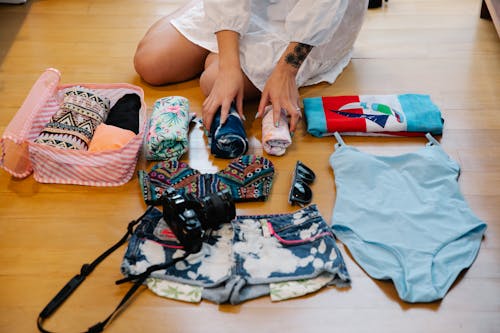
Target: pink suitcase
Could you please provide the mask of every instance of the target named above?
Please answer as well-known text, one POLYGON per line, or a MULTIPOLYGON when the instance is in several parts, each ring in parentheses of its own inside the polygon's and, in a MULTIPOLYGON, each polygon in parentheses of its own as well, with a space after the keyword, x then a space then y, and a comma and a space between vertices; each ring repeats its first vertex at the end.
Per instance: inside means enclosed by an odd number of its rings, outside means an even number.
POLYGON ((147 117, 143 90, 139 87, 126 83, 104 84, 70 84, 60 85, 61 74, 58 70, 50 68, 43 73, 35 83, 21 107, 5 130, 0 140, 1 155, 0 166, 13 176, 19 178, 24 178, 33 173, 35 180, 42 183, 52 183, 100 186, 119 186, 129 181, 134 173, 145 130, 147 117), (140 96, 142 104, 140 111, 140 120, 139 133, 128 143, 123 148, 101 152, 94 152, 62 149, 33 142, 37 137, 52 116, 59 109, 60 90, 76 85, 82 86, 94 90, 100 95, 107 97, 113 102, 128 93, 135 93, 140 96))

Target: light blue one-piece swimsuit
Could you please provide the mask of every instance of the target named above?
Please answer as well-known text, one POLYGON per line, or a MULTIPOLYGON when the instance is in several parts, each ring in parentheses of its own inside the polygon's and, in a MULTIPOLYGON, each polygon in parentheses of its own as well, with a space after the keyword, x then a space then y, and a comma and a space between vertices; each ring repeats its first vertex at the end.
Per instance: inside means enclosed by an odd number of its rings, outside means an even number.
POLYGON ((401 299, 408 302, 430 302, 443 298, 461 271, 472 264, 478 253, 486 224, 474 215, 461 193, 458 182, 460 168, 457 162, 453 161, 432 136, 427 134, 429 142, 426 146, 414 152, 396 156, 377 156, 366 153, 344 143, 340 135, 335 133, 337 143, 329 161, 334 171, 336 190, 336 198, 332 219, 332 228, 335 236, 345 244, 358 264, 374 279, 392 279, 401 299))

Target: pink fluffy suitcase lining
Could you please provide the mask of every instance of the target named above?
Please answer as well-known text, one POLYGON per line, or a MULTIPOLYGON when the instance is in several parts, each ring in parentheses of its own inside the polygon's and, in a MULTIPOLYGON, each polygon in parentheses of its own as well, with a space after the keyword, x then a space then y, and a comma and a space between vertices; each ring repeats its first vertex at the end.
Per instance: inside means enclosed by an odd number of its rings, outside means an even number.
POLYGON ((13 176, 19 178, 25 178, 32 173, 36 181, 43 183, 71 184, 97 186, 117 186, 122 185, 129 181, 134 174, 145 130, 147 117, 143 90, 139 87, 125 83, 103 84, 59 84, 61 75, 58 70, 50 68, 45 71, 34 84, 21 107, 6 128, 0 141, 1 153, 0 166, 13 176), (142 104, 140 111, 140 122, 139 133, 128 143, 119 149, 100 152, 95 152, 72 150, 67 150, 36 143, 34 141, 60 105, 58 96, 62 90, 76 85, 88 88, 110 99, 112 105, 122 96, 129 93, 135 93, 140 96, 142 104))

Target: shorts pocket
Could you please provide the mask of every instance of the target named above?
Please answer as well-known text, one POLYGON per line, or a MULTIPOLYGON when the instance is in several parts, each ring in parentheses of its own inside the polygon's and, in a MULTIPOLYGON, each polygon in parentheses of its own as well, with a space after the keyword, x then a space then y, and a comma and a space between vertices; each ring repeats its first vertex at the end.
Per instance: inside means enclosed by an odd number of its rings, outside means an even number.
POLYGON ((311 243, 317 240, 325 237, 329 237, 333 238, 333 233, 320 216, 304 221, 303 223, 290 225, 283 228, 278 227, 269 221, 265 222, 270 235, 277 239, 282 245, 287 246, 301 245, 302 244, 311 243))

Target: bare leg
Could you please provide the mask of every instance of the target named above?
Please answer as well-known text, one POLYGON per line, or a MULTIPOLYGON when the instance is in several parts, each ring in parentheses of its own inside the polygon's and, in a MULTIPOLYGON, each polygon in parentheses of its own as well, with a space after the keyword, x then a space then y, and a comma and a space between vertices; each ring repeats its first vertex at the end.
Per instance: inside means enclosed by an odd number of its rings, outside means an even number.
POLYGON ((203 69, 205 59, 209 51, 191 42, 182 35, 170 24, 170 20, 190 8, 193 2, 189 2, 187 5, 172 14, 157 21, 147 32, 138 45, 134 59, 134 64, 136 72, 141 76, 143 80, 152 85, 158 85, 182 81, 191 79, 201 73, 203 69))
MULTIPOLYGON (((205 63, 205 69, 200 77, 200 87, 204 95, 208 96, 213 87, 214 83, 218 70, 218 55, 215 53, 210 53, 207 57, 205 63)), ((261 92, 257 89, 245 75, 244 90, 244 96, 245 100, 251 100, 260 97, 261 92)))

